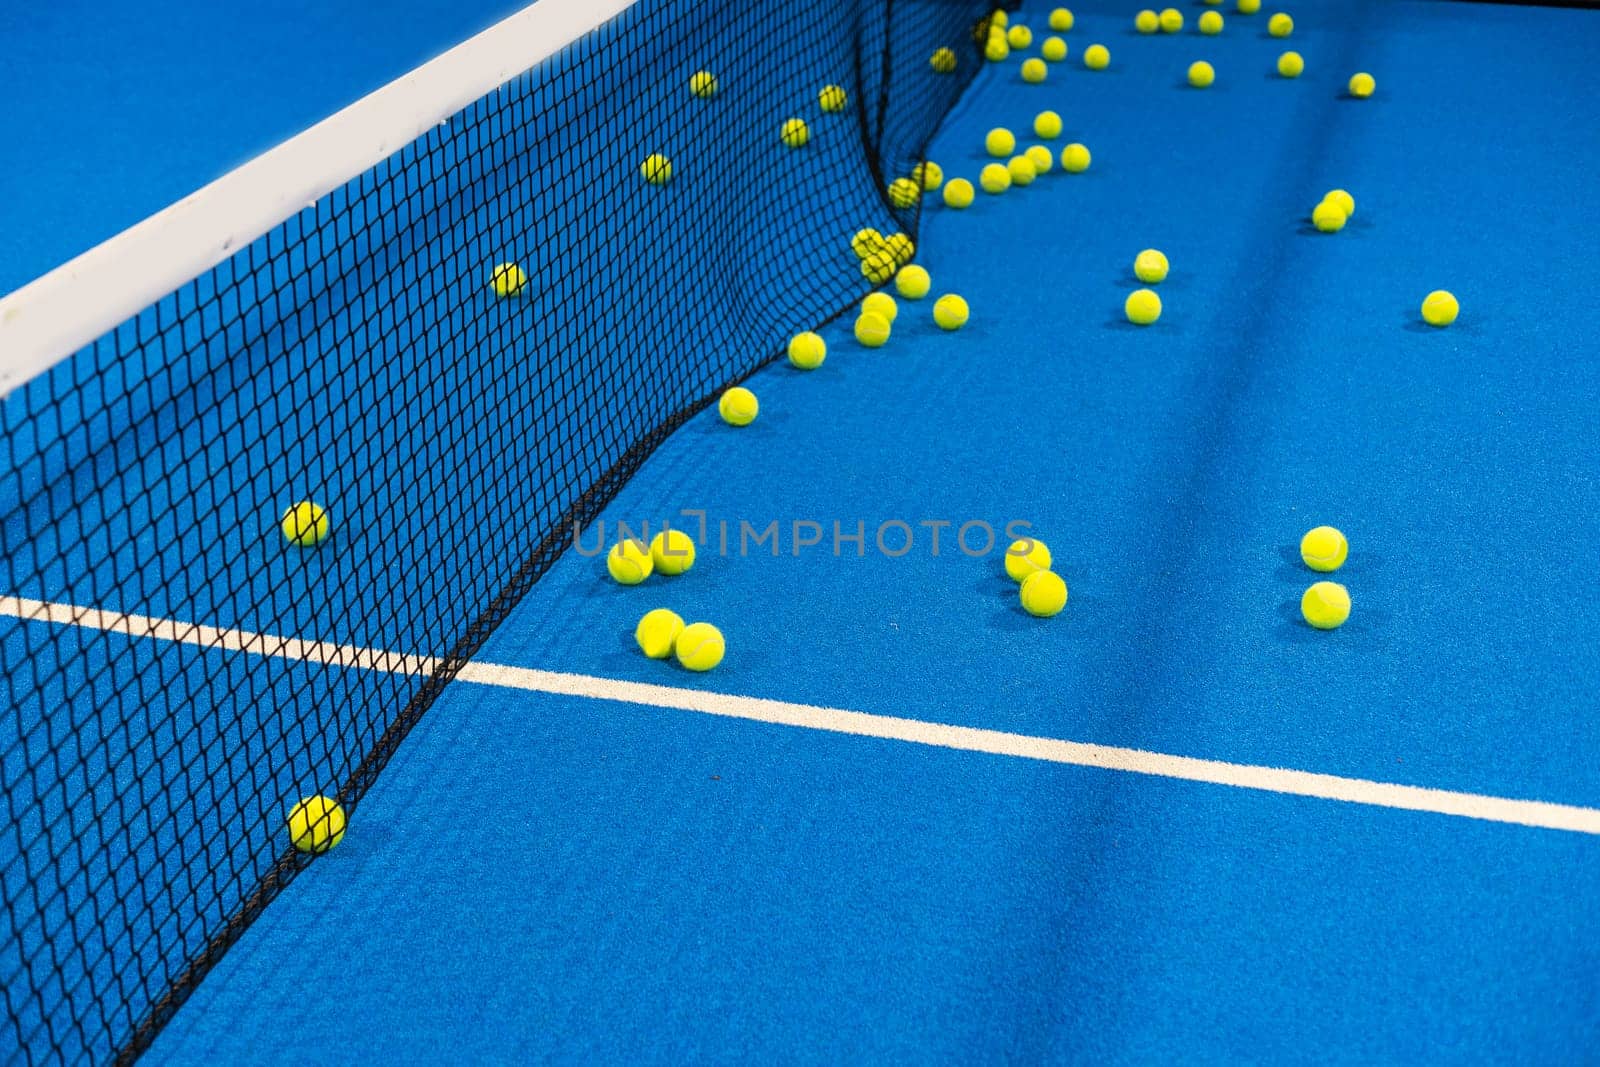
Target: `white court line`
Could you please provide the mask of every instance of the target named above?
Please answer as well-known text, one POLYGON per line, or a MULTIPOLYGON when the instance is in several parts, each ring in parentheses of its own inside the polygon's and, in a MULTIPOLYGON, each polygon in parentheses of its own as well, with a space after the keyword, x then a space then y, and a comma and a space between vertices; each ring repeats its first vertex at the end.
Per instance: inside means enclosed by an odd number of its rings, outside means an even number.
MULTIPOLYGON (((1595 835, 1600 835, 1600 809, 1428 788, 1287 769, 1224 762, 757 698, 471 661, 459 671, 458 680, 472 684, 685 711, 842 734, 1358 804, 1595 835)), ((217 649, 398 673, 429 674, 440 662, 431 658, 203 626, 12 597, 0 597, 0 615, 152 638, 217 649)))

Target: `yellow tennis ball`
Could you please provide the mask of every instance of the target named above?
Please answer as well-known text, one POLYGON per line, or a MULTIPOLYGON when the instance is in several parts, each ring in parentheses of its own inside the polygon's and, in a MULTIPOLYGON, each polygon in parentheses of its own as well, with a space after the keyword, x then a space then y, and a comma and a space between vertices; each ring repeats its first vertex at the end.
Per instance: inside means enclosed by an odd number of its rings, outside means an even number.
POLYGON ((1356 206, 1352 195, 1344 189, 1334 189, 1325 194, 1323 200, 1338 204, 1344 211, 1347 216, 1354 217, 1356 206))
POLYGON ((931 69, 937 73, 946 74, 954 72, 957 65, 957 55, 950 47, 940 47, 934 51, 929 60, 931 69))
POLYGON ((925 161, 915 165, 912 170, 911 179, 918 183, 924 191, 934 191, 940 187, 944 179, 943 171, 939 164, 931 161, 925 161))
POLYGON ((919 300, 926 297, 931 287, 931 278, 928 271, 923 266, 912 264, 904 267, 897 273, 895 281, 896 288, 902 297, 913 300, 919 300))
POLYGON ((1060 32, 1066 32, 1072 29, 1075 21, 1073 13, 1069 9, 1063 8, 1057 8, 1052 10, 1048 18, 1048 24, 1051 29, 1060 32))
POLYGON ((1268 33, 1274 38, 1286 38, 1292 34, 1294 23, 1292 17, 1284 13, 1276 13, 1271 16, 1268 23, 1268 33))
POLYGON ((821 336, 813 332, 808 331, 796 334, 789 343, 787 353, 789 361, 794 367, 804 370, 813 370, 822 365, 826 357, 827 350, 825 341, 821 336))
POLYGON ((331 520, 326 509, 311 501, 301 501, 290 506, 283 515, 280 526, 282 534, 290 545, 302 548, 315 547, 325 540, 331 531, 331 520))
POLYGON ((1034 145, 1025 150, 1024 156, 1032 165, 1036 173, 1040 175, 1050 172, 1054 165, 1053 157, 1049 149, 1041 145, 1034 145))
POLYGON ((897 178, 888 185, 887 190, 888 198, 892 206, 898 209, 907 209, 915 205, 921 196, 922 191, 920 185, 911 178, 897 178))
POLYGON ((1028 26, 1019 24, 1009 27, 1007 34, 1007 42, 1012 49, 1026 49, 1032 45, 1032 33, 1028 26))
POLYGON ((852 250, 859 258, 864 259, 882 248, 884 243, 884 236, 876 229, 865 228, 858 231, 852 236, 851 243, 852 250))
POLYGON ((699 672, 708 671, 720 664, 725 654, 725 641, 721 631, 709 623, 697 622, 684 627, 675 640, 674 651, 678 662, 687 669, 699 672))
POLYGON ((1334 233, 1342 230, 1347 220, 1346 214, 1339 203, 1329 200, 1324 200, 1314 208, 1311 218, 1313 224, 1318 231, 1325 233, 1334 233))
POLYGON ((1059 114, 1047 109, 1036 116, 1033 127, 1036 135, 1045 139, 1054 139, 1061 134, 1063 126, 1062 120, 1059 114))
POLYGON ((1104 70, 1110 65, 1110 54, 1108 49, 1100 44, 1092 44, 1084 51, 1084 63, 1087 68, 1093 70, 1104 70))
POLYGON ((822 111, 828 113, 836 113, 844 111, 848 102, 848 96, 845 89, 838 85, 826 85, 819 93, 819 103, 822 111))
POLYGON ((1319 581, 1310 586, 1303 595, 1301 603, 1302 616, 1312 627, 1323 630, 1335 629, 1347 621, 1351 611, 1351 600, 1347 588, 1331 581, 1319 581))
POLYGON ((891 325, 889 321, 878 314, 871 312, 863 312, 856 320, 854 327, 854 335, 861 345, 868 348, 880 348, 890 339, 891 325))
POLYGON ((1147 35, 1156 33, 1160 28, 1160 18, 1155 11, 1147 9, 1139 11, 1135 18, 1135 27, 1137 32, 1147 35))
POLYGON ((1184 16, 1178 9, 1168 8, 1161 11, 1158 19, 1160 27, 1164 33, 1173 34, 1179 32, 1184 26, 1184 16))
POLYGON ((909 236, 903 233, 898 232, 885 238, 884 249, 892 256, 896 269, 911 261, 915 253, 915 246, 909 236))
POLYGON ((293 845, 298 851, 318 854, 325 853, 340 843, 345 833, 348 819, 343 808, 334 798, 323 795, 315 795, 301 799, 292 807, 288 816, 287 824, 293 845))
POLYGON ((695 96, 701 98, 710 98, 718 92, 718 81, 713 74, 702 69, 691 76, 690 83, 691 92, 695 96))
POLYGON ((1019 155, 1011 158, 1006 165, 1013 185, 1024 187, 1031 184, 1037 176, 1037 170, 1029 159, 1024 155, 1019 155))
POLYGON ((991 26, 997 26, 1004 29, 1008 24, 1009 20, 1008 13, 1003 9, 997 7, 991 12, 990 21, 991 26))
POLYGON ((803 119, 797 118, 790 118, 784 122, 781 128, 781 139, 783 144, 791 148, 800 148, 809 143, 809 127, 803 119))
POLYGON ((1261 0, 1237 0, 1236 10, 1242 14, 1254 14, 1260 11, 1261 0))
POLYGON ((738 386, 727 389, 719 400, 718 408, 721 418, 730 425, 738 427, 747 426, 756 419, 759 413, 759 403, 755 394, 747 388, 738 386))
POLYGON ((1048 72, 1048 67, 1042 59, 1036 58, 1031 58, 1024 61, 1020 69, 1022 80, 1030 84, 1039 84, 1045 82, 1048 72))
POLYGON ((1277 60, 1277 70, 1280 76, 1287 78, 1298 78, 1304 71, 1304 58, 1296 51, 1285 51, 1277 60))
POLYGON ((1348 90, 1351 96, 1358 98, 1369 98, 1375 91, 1375 79, 1369 73, 1357 73, 1350 78, 1348 85, 1348 90))
POLYGON ((491 277, 491 288, 497 297, 507 298, 519 295, 527 284, 527 275, 519 265, 512 263, 502 263, 494 266, 491 277))
POLYGON ((1068 53, 1068 47, 1065 41, 1059 37, 1050 36, 1041 44, 1041 57, 1051 62, 1059 62, 1065 59, 1068 53))
POLYGON ((635 585, 644 581, 653 572, 654 564, 649 546, 637 539, 627 539, 617 543, 607 555, 607 570, 615 581, 623 585, 635 585))
POLYGON ((1070 173, 1081 173, 1087 171, 1091 164, 1092 157, 1087 147, 1079 143, 1073 143, 1064 147, 1060 157, 1063 168, 1070 173))
POLYGON ((1134 268, 1135 275, 1139 280, 1148 284, 1157 284, 1165 280, 1169 271, 1169 263, 1167 257, 1157 249, 1147 249, 1140 252, 1136 257, 1134 268))
POLYGON ((1224 20, 1222 15, 1215 11, 1207 11, 1200 15, 1197 25, 1200 33, 1206 35, 1216 35, 1221 33, 1224 27, 1224 20))
POLYGON ((647 183, 654 185, 663 185, 670 181, 673 175, 673 167, 669 158, 659 153, 654 153, 646 157, 640 167, 641 175, 647 183))
POLYGON ((1052 563, 1052 556, 1046 544, 1038 539, 1022 538, 1012 542, 1005 554, 1004 567, 1007 574, 1012 580, 1020 583, 1035 572, 1049 570, 1052 563))
POLYGON ((1153 324, 1158 320, 1162 312, 1162 303, 1159 296, 1151 289, 1138 289, 1131 293, 1125 301, 1125 313, 1129 322, 1142 326, 1153 324))
POLYGON ((1332 572, 1337 570, 1346 562, 1349 545, 1341 531, 1330 526, 1319 526, 1308 531, 1300 541, 1300 554, 1305 564, 1313 570, 1321 572, 1332 572))
POLYGON ((988 193, 995 195, 1005 192, 1012 185, 1010 173, 1005 165, 997 163, 992 163, 985 166, 980 173, 980 186, 988 193))
POLYGON ((975 190, 973 185, 969 180, 962 178, 952 180, 944 185, 943 192, 943 200, 946 205, 954 209, 965 209, 973 203, 975 196, 975 190))
POLYGON ((635 639, 642 652, 648 657, 654 659, 665 659, 672 656, 678 638, 685 628, 683 618, 667 608, 659 608, 646 613, 639 621, 635 630, 635 639))
POLYGON ((1210 87, 1213 83, 1215 78, 1214 69, 1210 63, 1203 61, 1196 61, 1189 66, 1187 73, 1187 78, 1190 86, 1200 88, 1210 87))
POLYGON ((1064 580, 1050 570, 1036 571, 1024 579, 1019 589, 1019 600, 1025 611, 1036 617, 1053 617, 1062 611, 1068 599, 1068 591, 1064 580))
POLYGON ((985 150, 991 157, 1000 158, 1008 157, 1014 153, 1016 143, 1014 135, 1006 128, 994 128, 989 131, 985 138, 985 150))
POLYGON ((1010 50, 1007 42, 1004 36, 996 36, 989 39, 985 47, 985 58, 992 62, 1001 62, 1009 56, 1010 50))
POLYGON ((696 557, 696 546, 693 538, 684 531, 676 530, 664 530, 656 535, 650 546, 654 572, 669 576, 681 575, 693 567, 696 557))
POLYGON ((1422 303, 1421 310, 1423 320, 1434 327, 1445 327, 1456 321, 1459 313, 1459 304, 1456 297, 1448 291, 1437 290, 1429 293, 1422 303))
POLYGON ((868 294, 862 301, 860 307, 863 314, 870 313, 878 315, 892 325, 896 321, 898 314, 898 305, 894 298, 886 292, 879 291, 868 294))
POLYGON ((933 316, 937 325, 944 330, 951 331, 960 329, 968 322, 970 313, 967 302, 957 294, 947 294, 940 297, 935 303, 933 310, 933 316))
POLYGON ((886 284, 893 276, 900 264, 893 253, 886 246, 869 254, 861 263, 861 274, 875 286, 886 284))

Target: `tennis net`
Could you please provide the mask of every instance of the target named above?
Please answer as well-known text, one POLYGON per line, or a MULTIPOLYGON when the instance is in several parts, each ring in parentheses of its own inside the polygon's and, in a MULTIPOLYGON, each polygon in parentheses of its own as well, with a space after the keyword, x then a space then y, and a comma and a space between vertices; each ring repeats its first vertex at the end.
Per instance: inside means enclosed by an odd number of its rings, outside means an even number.
POLYGON ((985 3, 956 0, 544 0, 0 303, 0 548, 0 672, 7 697, 0 751, 8 824, 0 836, 0 884, 8 919, 0 954, 8 1046, 26 1063, 135 1059, 246 926, 306 861, 284 834, 285 813, 298 797, 324 792, 353 809, 412 725, 497 624, 670 431, 782 351, 788 336, 837 316, 868 290, 848 243, 857 228, 916 232, 919 207, 894 208, 885 187, 911 169, 980 63, 985 3), (332 534, 313 550, 288 547, 278 525, 286 507, 305 499, 327 508, 332 534), (496 296, 489 281, 499 263, 515 263, 528 279, 516 296, 496 296), (304 654, 304 644, 405 651, 403 659, 304 654), (671 182, 647 184, 639 166, 653 152, 672 159, 671 182), (809 122, 810 144, 786 148, 778 129, 791 116, 809 122), (843 111, 823 112, 818 92, 833 83, 848 93, 843 111), (692 94, 690 76, 704 69, 718 79, 714 96, 692 94), (210 638, 215 632, 262 635, 252 643, 210 638))

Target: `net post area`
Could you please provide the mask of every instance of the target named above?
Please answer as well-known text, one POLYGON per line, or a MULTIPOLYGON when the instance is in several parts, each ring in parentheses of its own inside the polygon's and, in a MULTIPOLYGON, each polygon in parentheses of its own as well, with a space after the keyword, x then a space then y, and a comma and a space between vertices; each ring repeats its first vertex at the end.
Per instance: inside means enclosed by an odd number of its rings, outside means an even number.
MULTIPOLYGON (((350 814, 411 725, 569 541, 571 523, 594 517, 663 437, 735 381, 781 353, 789 336, 835 317, 869 291, 849 239, 861 227, 915 235, 920 206, 892 207, 886 184, 910 173, 936 128, 980 66, 986 4, 959 0, 638 0, 449 110, 410 143, 374 137, 374 160, 244 235, 151 305, 112 310, 110 331, 54 351, 33 376, 13 374, 0 405, 0 678, 0 761, 8 819, 0 835, 4 1047, 21 1063, 132 1061, 145 1050, 208 970, 315 853, 296 851, 289 812, 304 797, 330 796, 350 814), (292 654, 316 642, 403 654, 375 664, 292 654), (204 636, 233 630, 288 638, 274 655, 204 636), (780 135, 787 118, 805 119, 810 142, 794 149, 780 135), (844 109, 823 111, 819 95, 827 84, 846 89, 844 109)), ((53 285, 146 272, 132 231, 0 303, 0 320, 26 319, 53 285)), ((75 294, 86 322, 108 292, 93 283, 75 294)), ((365 107, 404 79, 336 116, 353 137, 365 107)), ((187 209, 136 226, 149 231, 195 216, 187 209)), ((545 0, 512 19, 576 6, 545 0)), ((267 155, 293 161, 298 137, 267 155)))

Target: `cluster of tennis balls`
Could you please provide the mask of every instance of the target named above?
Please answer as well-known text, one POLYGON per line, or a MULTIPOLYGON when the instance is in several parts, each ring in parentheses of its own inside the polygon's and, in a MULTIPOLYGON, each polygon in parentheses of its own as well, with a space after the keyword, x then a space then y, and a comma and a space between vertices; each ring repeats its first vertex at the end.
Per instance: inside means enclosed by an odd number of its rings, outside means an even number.
MULTIPOLYGON (((1008 58, 1012 50, 1025 50, 1033 44, 1033 31, 1026 25, 1010 25, 1008 12, 996 8, 990 15, 978 21, 973 30, 974 39, 984 44, 985 58, 992 62, 1000 62, 1008 58)), ((1044 77, 1044 60, 1059 62, 1067 57, 1068 48, 1064 40, 1057 36, 1048 36, 1041 44, 1042 60, 1029 60, 1037 66, 1030 68, 1024 63, 1024 79, 1030 81, 1042 81, 1044 77)), ((1075 17, 1068 8, 1056 8, 1050 12, 1047 21, 1049 28, 1056 33, 1068 32, 1074 27, 1075 17)))
MULTIPOLYGON (((725 655, 725 641, 720 631, 710 623, 700 622, 686 625, 680 616, 665 607, 647 613, 636 626, 635 637, 642 651, 652 659, 665 659, 675 655, 682 666, 693 671, 707 671, 718 665, 725 655)), ((653 574, 673 576, 684 574, 693 567, 696 557, 695 541, 686 532, 668 529, 658 533, 647 546, 641 539, 625 538, 613 546, 607 557, 607 569, 614 581, 627 586, 639 585, 653 574)))
MULTIPOLYGON (((1346 586, 1324 579, 1313 584, 1304 592, 1301 601, 1301 613, 1306 622, 1314 628, 1325 630, 1336 629, 1348 620, 1351 610, 1351 599, 1346 586)), ((1330 573, 1339 569, 1347 560, 1349 548, 1345 535, 1332 526, 1319 526, 1305 533, 1300 543, 1301 559, 1311 570, 1321 573, 1330 573)))
MULTIPOLYGON (((985 138, 985 151, 998 161, 983 166, 977 184, 989 195, 999 195, 1012 188, 1030 186, 1038 177, 1053 170, 1056 161, 1051 149, 1041 144, 1031 145, 1018 154, 1016 137, 1008 128, 998 127, 989 131, 985 138)), ((1064 147, 1059 156, 1064 172, 1076 174, 1087 171, 1093 159, 1087 147, 1077 142, 1064 147)), ((959 210, 970 206, 974 198, 973 185, 964 179, 955 179, 947 185, 944 198, 947 206, 959 210)), ((1060 137, 1063 121, 1055 111, 1043 111, 1035 117, 1033 129, 1038 138, 1050 140, 1060 137)))
POLYGON ((1014 581, 1019 583, 1019 601, 1024 610, 1036 617, 1053 617, 1062 611, 1068 601, 1068 589, 1063 579, 1051 569, 1053 561, 1048 545, 1038 539, 1024 538, 1015 541, 1009 546, 1004 559, 1005 572, 1014 581))

